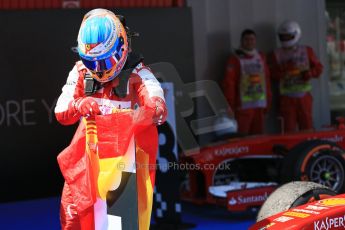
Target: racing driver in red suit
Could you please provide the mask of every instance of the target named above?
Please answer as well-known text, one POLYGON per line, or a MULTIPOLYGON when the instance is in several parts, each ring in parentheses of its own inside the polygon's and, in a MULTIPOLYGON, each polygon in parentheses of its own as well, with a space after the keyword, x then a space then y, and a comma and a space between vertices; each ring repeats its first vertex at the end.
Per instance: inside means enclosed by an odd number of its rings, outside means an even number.
POLYGON ((284 132, 292 132, 296 131, 297 125, 300 130, 309 130, 313 128, 312 109, 312 97, 311 93, 312 87, 310 80, 313 78, 317 78, 322 74, 323 67, 311 47, 298 44, 298 42, 301 36, 301 29, 298 23, 293 21, 287 21, 282 23, 278 30, 279 39, 282 47, 275 50, 272 56, 272 64, 271 68, 272 78, 278 80, 280 83, 280 113, 284 121, 284 132))
MULTIPOLYGON (((86 117, 110 114, 114 108, 121 109, 136 109, 137 107, 146 106, 153 108, 155 112, 152 118, 154 123, 161 124, 166 120, 167 112, 163 91, 159 83, 152 73, 149 68, 144 65, 142 57, 131 52, 129 32, 122 17, 116 15, 110 11, 103 9, 96 9, 89 12, 85 15, 80 28, 78 36, 78 51, 81 61, 76 62, 73 68, 70 72, 66 83, 63 87, 62 92, 57 102, 55 109, 56 118, 62 125, 70 125, 79 121, 82 117, 86 117), (122 73, 128 69, 132 69, 127 75, 122 73)), ((61 221, 62 229, 82 229, 79 216, 71 194, 70 187, 67 183, 65 183, 61 200, 61 221)))

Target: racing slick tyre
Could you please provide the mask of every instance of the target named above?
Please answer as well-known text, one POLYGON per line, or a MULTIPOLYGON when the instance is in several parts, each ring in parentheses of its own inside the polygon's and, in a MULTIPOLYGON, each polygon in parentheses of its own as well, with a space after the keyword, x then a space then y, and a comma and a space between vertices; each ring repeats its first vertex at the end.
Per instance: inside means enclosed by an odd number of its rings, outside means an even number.
POLYGON ((280 174, 282 184, 292 181, 312 181, 326 186, 339 193, 345 192, 345 169, 344 150, 342 149, 333 142, 321 140, 310 140, 299 144, 290 150, 284 159, 280 174))
POLYGON ((277 189, 270 195, 262 206, 258 213, 257 218, 257 222, 258 222, 268 217, 278 213, 300 205, 304 204, 336 195, 336 192, 332 190, 327 187, 313 182, 299 181, 295 181, 283 185, 277 189))

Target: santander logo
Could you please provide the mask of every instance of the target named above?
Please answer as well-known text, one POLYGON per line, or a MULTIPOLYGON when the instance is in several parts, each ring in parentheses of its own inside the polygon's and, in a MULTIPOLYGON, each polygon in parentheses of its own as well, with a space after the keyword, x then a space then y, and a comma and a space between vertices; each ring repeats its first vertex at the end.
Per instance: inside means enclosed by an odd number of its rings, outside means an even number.
POLYGON ((244 196, 240 195, 236 197, 238 198, 233 197, 230 199, 228 203, 232 206, 238 204, 236 205, 244 204, 255 203, 259 202, 263 202, 267 199, 269 194, 266 191, 265 193, 261 195, 244 196))

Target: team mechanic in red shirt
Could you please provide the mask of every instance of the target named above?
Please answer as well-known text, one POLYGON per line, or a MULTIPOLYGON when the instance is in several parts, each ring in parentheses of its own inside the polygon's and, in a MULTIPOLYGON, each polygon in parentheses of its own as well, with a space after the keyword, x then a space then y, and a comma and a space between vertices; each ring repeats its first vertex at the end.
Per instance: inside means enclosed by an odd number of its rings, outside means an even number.
POLYGON ((300 130, 307 130, 313 128, 312 113, 312 100, 311 91, 312 87, 310 82, 311 78, 318 78, 322 72, 323 67, 311 47, 297 44, 301 36, 301 29, 298 23, 293 21, 286 21, 279 26, 278 35, 282 47, 275 50, 272 56, 272 62, 271 71, 273 79, 279 80, 280 84, 280 113, 284 120, 284 132, 291 132, 296 131, 297 124, 300 130))
POLYGON ((271 93, 269 75, 269 69, 266 63, 266 59, 264 54, 256 50, 256 35, 253 30, 245 29, 241 35, 241 45, 240 49, 236 50, 234 55, 229 58, 225 75, 222 84, 223 91, 229 104, 234 111, 238 125, 238 132, 245 134, 259 134, 264 132, 264 121, 265 113, 269 110, 271 103, 271 93))
MULTIPOLYGON (((142 57, 131 52, 129 31, 121 17, 116 15, 110 11, 103 9, 96 9, 89 12, 85 15, 80 28, 78 36, 78 50, 81 60, 77 62, 70 72, 61 94, 57 102, 55 109, 56 118, 62 125, 68 125, 73 124, 80 120, 82 116, 87 117, 101 114, 103 115, 111 113, 114 108, 121 109, 133 109, 143 106, 148 106, 154 109, 155 112, 152 118, 154 123, 161 124, 166 120, 167 112, 163 91, 159 83, 152 73, 149 68, 144 66, 142 57), (123 74, 125 69, 134 69, 128 74, 123 74)), ((73 199, 69 185, 65 182, 61 203, 61 221, 62 229, 82 229, 76 206, 73 199)), ((146 229, 147 226, 139 229, 146 229)))

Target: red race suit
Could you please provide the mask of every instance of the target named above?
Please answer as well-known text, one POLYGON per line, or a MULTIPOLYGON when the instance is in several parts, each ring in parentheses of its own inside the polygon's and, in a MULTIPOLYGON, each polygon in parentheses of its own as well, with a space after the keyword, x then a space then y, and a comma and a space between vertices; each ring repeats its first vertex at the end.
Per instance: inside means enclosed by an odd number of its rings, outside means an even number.
POLYGON ((286 132, 292 132, 296 131, 297 125, 300 130, 307 130, 313 128, 312 109, 312 97, 311 93, 312 87, 310 81, 311 78, 318 78, 322 72, 323 67, 311 47, 300 45, 288 49, 284 48, 279 48, 275 50, 272 56, 272 63, 271 68, 272 78, 279 81, 280 89, 279 87, 280 95, 280 113, 284 121, 283 130, 286 132))
MULTIPOLYGON (((92 171, 89 167, 92 163, 85 152, 86 139, 88 126, 81 121, 70 145, 66 149, 62 151, 58 157, 58 162, 62 173, 65 179, 65 183, 61 200, 61 209, 60 213, 62 230, 93 230, 98 229, 96 210, 100 208, 95 191, 94 176, 92 171)), ((115 109, 122 110, 135 109, 144 107, 154 101, 160 101, 166 110, 163 90, 149 68, 144 66, 143 63, 139 63, 130 74, 126 85, 127 91, 125 95, 120 97, 114 92, 114 88, 120 84, 121 76, 116 77, 115 79, 102 85, 94 94, 90 95, 97 103, 102 114, 103 115, 111 114, 115 109)), ((81 119, 81 115, 76 108, 76 103, 81 99, 86 97, 84 90, 86 82, 85 77, 88 70, 79 60, 70 72, 66 83, 63 87, 55 109, 55 114, 58 121, 64 125, 70 125, 76 123, 81 119)), ((139 229, 149 229, 150 218, 152 206, 152 197, 155 178, 155 169, 142 167, 137 169, 139 224, 139 229)), ((156 126, 152 123, 145 129, 146 130, 134 135, 137 162, 154 165, 156 161, 156 156, 158 145, 158 138, 156 126)), ((124 122, 116 124, 124 130, 131 125, 124 122)), ((90 124, 90 136, 92 133, 92 124, 90 124)), ((98 150, 102 147, 98 145, 98 150)), ((106 130, 107 126, 102 127, 106 130)), ((116 119, 110 122, 116 122, 116 119)))
POLYGON ((222 89, 229 104, 234 111, 240 133, 249 134, 259 134, 264 132, 264 115, 269 110, 271 103, 271 93, 269 75, 269 69, 266 63, 266 59, 264 54, 255 50, 251 56, 242 51, 237 51, 235 55, 231 56, 228 61, 225 76, 222 83, 222 89))

